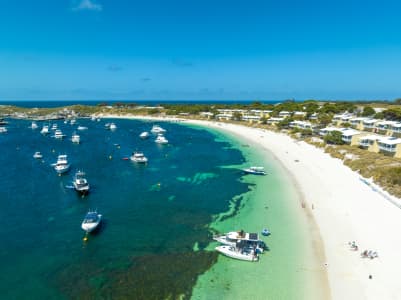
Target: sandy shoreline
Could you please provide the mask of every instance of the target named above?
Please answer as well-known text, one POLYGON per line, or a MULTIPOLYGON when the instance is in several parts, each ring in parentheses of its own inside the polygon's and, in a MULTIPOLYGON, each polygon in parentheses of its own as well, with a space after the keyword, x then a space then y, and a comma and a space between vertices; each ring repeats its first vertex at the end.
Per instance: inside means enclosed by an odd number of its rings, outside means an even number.
MULTIPOLYGON (((398 248, 401 244, 401 236, 397 232, 401 225, 401 210, 387 201, 383 196, 373 190, 360 180, 360 176, 342 164, 340 160, 331 157, 320 149, 303 142, 297 142, 283 134, 238 125, 205 121, 187 120, 181 121, 212 127, 229 132, 259 144, 268 151, 272 152, 294 178, 305 203, 305 211, 316 223, 321 236, 322 242, 317 241, 316 248, 318 254, 323 244, 321 255, 325 255, 326 260, 325 267, 327 271, 332 299, 401 299, 401 288, 399 284, 399 280, 401 273, 399 252, 398 248), (377 251, 379 257, 374 259, 362 258, 360 253, 365 250, 377 251), (348 243, 354 240, 358 246, 358 251, 352 251, 348 243)), ((181 119, 174 119, 145 118, 149 119, 179 121, 181 119)), ((125 115, 119 118, 130 118, 125 115)), ((132 118, 143 119, 141 116, 132 118)))

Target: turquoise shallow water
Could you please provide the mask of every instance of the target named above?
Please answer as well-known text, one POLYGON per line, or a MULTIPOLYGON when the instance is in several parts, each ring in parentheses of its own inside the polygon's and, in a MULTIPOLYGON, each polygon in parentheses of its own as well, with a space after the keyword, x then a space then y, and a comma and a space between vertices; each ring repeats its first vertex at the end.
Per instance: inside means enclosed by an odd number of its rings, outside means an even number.
POLYGON ((237 168, 224 167, 243 164, 244 158, 240 151, 233 148, 226 141, 216 141, 213 134, 204 130, 197 130, 171 123, 161 124, 169 131, 165 134, 171 143, 163 147, 158 146, 150 139, 142 142, 137 135, 144 130, 150 130, 152 123, 120 119, 114 121, 119 128, 113 132, 104 129, 104 121, 78 120, 79 125, 88 126, 88 131, 79 131, 82 141, 81 145, 73 145, 69 138, 76 127, 59 121, 58 125, 68 137, 62 141, 43 136, 36 130, 29 129, 30 122, 11 119, 8 133, 0 136, 2 178, 0 182, 0 241, 0 294, 3 299, 159 299, 183 297, 188 298, 199 275, 213 265, 217 257, 216 253, 203 250, 211 240, 208 227, 214 216, 227 210, 231 199, 249 190, 249 184, 240 181, 242 174, 237 168), (95 209, 104 215, 104 221, 99 231, 89 237, 87 244, 82 241, 84 234, 80 227, 83 218, 88 209, 95 209), (74 171, 83 168, 92 187, 90 195, 83 199, 66 186, 70 185, 74 171), (67 153, 72 164, 70 173, 59 177, 49 165, 56 161, 57 154, 67 153), (148 166, 138 166, 122 158, 130 155, 135 149, 142 150, 149 159, 148 166), (34 151, 41 151, 44 157, 42 162, 32 158, 34 151))
MULTIPOLYGON (((262 228, 268 227, 272 234, 268 237, 262 237, 271 250, 261 255, 258 263, 243 262, 220 256, 217 264, 213 265, 211 269, 199 277, 193 293, 193 299, 197 300, 204 299, 258 299, 262 300, 273 299, 328 299, 328 290, 323 263, 319 262, 316 256, 316 236, 312 233, 316 230, 311 222, 306 216, 304 208, 302 208, 300 195, 289 174, 271 153, 260 145, 223 131, 209 130, 218 136, 218 140, 227 142, 235 149, 240 149, 246 159, 243 165, 233 166, 238 168, 253 165, 264 166, 269 175, 265 176, 244 175, 241 180, 252 188, 247 192, 234 198, 232 202, 231 210, 222 214, 216 215, 211 227, 214 231, 225 232, 243 229, 250 232, 261 232, 262 228), (239 211, 232 210, 239 205, 239 211)), ((213 249, 218 243, 210 243, 209 250, 213 249)))

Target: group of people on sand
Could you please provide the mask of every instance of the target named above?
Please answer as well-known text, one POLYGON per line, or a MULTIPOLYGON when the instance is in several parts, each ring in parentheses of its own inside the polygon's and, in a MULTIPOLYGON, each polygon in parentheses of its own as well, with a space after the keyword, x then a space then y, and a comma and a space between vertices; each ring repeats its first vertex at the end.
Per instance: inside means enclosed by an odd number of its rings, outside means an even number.
MULTIPOLYGON (((373 259, 378 257, 378 253, 375 251, 369 250, 365 250, 361 253, 361 257, 364 258, 368 258, 373 259)), ((358 251, 359 249, 358 245, 353 241, 348 243, 352 251, 358 251)))
POLYGON ((350 242, 348 243, 350 247, 350 249, 354 251, 358 251, 359 249, 360 248, 356 245, 355 241, 350 242))
POLYGON ((373 259, 378 257, 378 253, 375 251, 369 250, 365 250, 361 253, 361 257, 364 258, 368 258, 373 259))

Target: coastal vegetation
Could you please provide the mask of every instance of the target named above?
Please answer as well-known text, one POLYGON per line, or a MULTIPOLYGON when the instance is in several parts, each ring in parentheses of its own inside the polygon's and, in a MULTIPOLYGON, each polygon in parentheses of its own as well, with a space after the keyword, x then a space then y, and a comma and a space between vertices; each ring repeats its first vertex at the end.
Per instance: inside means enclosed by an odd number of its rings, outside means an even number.
POLYGON ((342 139, 342 133, 339 131, 332 131, 328 133, 324 136, 324 142, 325 140, 326 144, 331 144, 340 145, 344 144, 343 140, 342 139))
POLYGON ((343 163, 366 178, 372 178, 376 184, 381 186, 390 193, 398 197, 401 197, 401 160, 386 156, 379 153, 374 153, 355 147, 347 145, 333 145, 331 146, 326 146, 324 151, 336 158, 341 159, 343 163))

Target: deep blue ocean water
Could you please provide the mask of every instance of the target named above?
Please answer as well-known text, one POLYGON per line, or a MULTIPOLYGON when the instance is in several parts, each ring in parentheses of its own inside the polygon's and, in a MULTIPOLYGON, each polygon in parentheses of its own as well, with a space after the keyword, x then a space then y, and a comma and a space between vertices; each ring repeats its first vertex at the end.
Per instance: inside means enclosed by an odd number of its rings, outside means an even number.
POLYGON ((0 167, 2 176, 0 182, 0 265, 0 299, 164 299, 170 296, 172 300, 182 295, 189 296, 198 275, 208 269, 216 260, 216 253, 201 250, 211 241, 208 227, 214 215, 228 210, 229 200, 249 190, 248 185, 239 181, 242 175, 237 168, 221 168, 243 163, 244 159, 240 151, 232 148, 227 141, 216 140, 213 134, 205 130, 199 130, 172 123, 161 123, 171 144, 164 146, 154 144, 154 137, 144 141, 138 137, 141 132, 150 129, 154 123, 121 119, 96 122, 80 118, 76 125, 65 124, 61 121, 55 122, 67 136, 63 141, 39 134, 42 122, 36 130, 29 129, 30 122, 21 120, 9 120, 8 133, 0 135, 0 167), (80 227, 83 218, 89 209, 97 209, 105 218, 99 231, 90 235, 87 242, 83 241, 84 233, 80 227), (92 189, 89 195, 83 198, 67 187, 78 169, 84 170, 92 189), (67 154, 72 165, 70 172, 59 177, 50 165, 55 162, 58 154, 67 154), (142 150, 149 159, 147 166, 139 166, 122 158, 127 157, 135 150, 142 150), (75 145, 69 140, 78 125, 88 126, 89 130, 77 132, 81 135, 81 145, 75 145), (119 128, 115 131, 105 130, 104 123, 114 121, 119 128), (44 156, 43 160, 35 160, 32 156, 35 151, 41 151, 44 156))
MULTIPOLYGON (((76 100, 45 101, 15 101, 1 100, 0 105, 13 105, 21 107, 29 108, 40 107, 45 107, 49 108, 60 107, 80 104, 81 105, 95 106, 101 103, 106 103, 110 105, 117 102, 122 103, 135 103, 139 105, 147 105, 154 106, 160 104, 160 105, 167 104, 222 104, 250 104, 255 100, 180 100, 182 101, 176 100, 124 100, 84 100, 80 101, 76 100)), ((267 104, 275 104, 281 102, 277 100, 263 100, 262 103, 267 104)))

